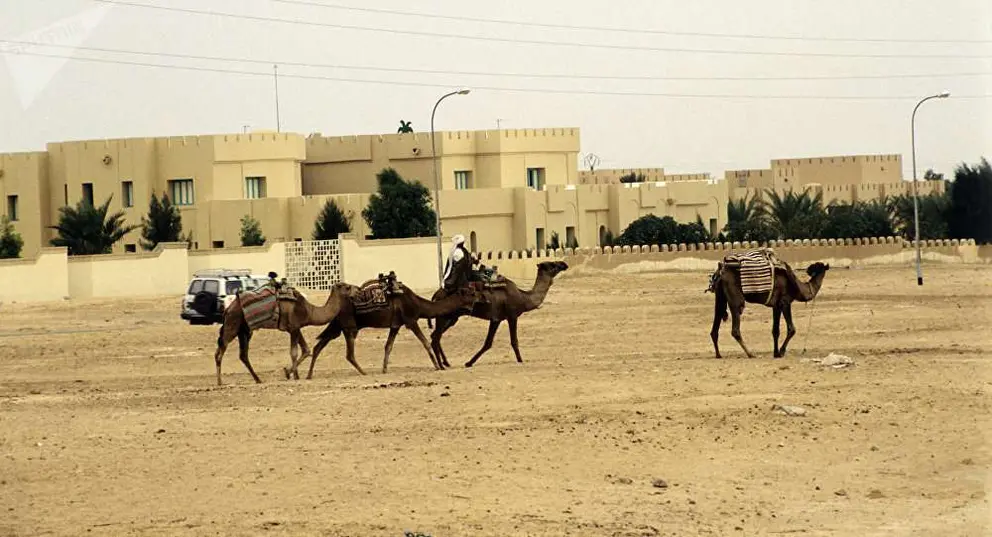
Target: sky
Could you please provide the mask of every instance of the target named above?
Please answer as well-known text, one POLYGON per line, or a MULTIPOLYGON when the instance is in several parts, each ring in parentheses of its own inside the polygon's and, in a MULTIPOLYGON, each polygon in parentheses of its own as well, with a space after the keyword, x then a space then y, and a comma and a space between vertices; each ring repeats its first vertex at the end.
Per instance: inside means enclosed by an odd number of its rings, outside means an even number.
POLYGON ((911 178, 911 114, 918 99, 948 90, 951 98, 924 102, 916 116, 918 174, 930 167, 950 175, 956 165, 992 157, 992 6, 988 0, 830 0, 614 0, 469 1, 347 0, 0 0, 0 152, 43 151, 47 142, 87 139, 232 133, 277 127, 274 64, 278 64, 279 128, 283 131, 340 135, 395 132, 402 118, 417 131, 429 131, 432 106, 446 92, 468 86, 473 92, 444 100, 435 117, 436 130, 568 127, 581 128, 581 156, 596 154, 599 168, 664 167, 668 173, 711 173, 720 178, 726 169, 765 168, 776 158, 902 153, 905 178, 911 178))

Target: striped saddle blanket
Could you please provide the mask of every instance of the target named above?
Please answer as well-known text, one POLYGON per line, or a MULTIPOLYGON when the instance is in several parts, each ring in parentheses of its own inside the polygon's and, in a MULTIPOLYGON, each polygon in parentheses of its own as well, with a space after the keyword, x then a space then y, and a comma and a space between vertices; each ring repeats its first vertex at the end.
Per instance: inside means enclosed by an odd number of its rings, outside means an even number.
POLYGON ((742 289, 744 294, 770 292, 774 284, 775 268, 785 268, 784 264, 777 258, 772 250, 768 248, 762 248, 728 255, 722 261, 721 268, 727 268, 739 272, 742 289))
POLYGON ((357 293, 352 296, 352 303, 357 313, 366 313, 387 307, 388 305, 388 298, 403 293, 400 281, 388 278, 378 278, 367 281, 361 285, 357 293))
POLYGON ((238 294, 238 299, 241 303, 243 314, 250 330, 254 331, 262 328, 277 329, 280 311, 279 306, 279 301, 296 301, 292 288, 284 286, 277 290, 273 285, 266 285, 256 289, 244 291, 238 294))

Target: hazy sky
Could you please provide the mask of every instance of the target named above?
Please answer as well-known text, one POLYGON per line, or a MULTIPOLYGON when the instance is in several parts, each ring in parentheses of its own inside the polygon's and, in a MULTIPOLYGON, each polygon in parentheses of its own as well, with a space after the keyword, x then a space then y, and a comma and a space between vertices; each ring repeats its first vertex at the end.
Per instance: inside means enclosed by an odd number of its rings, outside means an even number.
POLYGON ((0 119, 0 152, 42 150, 46 142, 81 139, 239 132, 245 127, 275 129, 272 63, 279 63, 281 130, 330 135, 395 132, 400 119, 411 120, 416 131, 428 130, 432 104, 450 88, 473 87, 472 94, 446 99, 437 113, 437 130, 495 128, 499 118, 504 128, 580 127, 583 151, 598 154, 601 167, 665 167, 670 173, 709 172, 722 175, 724 168, 766 167, 771 158, 870 153, 902 153, 910 177, 910 116, 916 99, 947 89, 953 98, 925 103, 917 116, 918 167, 950 172, 954 165, 992 154, 992 0, 749 0, 619 0, 513 0, 412 2, 408 0, 127 0, 108 2, 60 0, 0 0, 0 119), (200 70, 141 66, 136 64, 183 66, 200 70), (199 59, 190 56, 245 60, 240 62, 199 59))

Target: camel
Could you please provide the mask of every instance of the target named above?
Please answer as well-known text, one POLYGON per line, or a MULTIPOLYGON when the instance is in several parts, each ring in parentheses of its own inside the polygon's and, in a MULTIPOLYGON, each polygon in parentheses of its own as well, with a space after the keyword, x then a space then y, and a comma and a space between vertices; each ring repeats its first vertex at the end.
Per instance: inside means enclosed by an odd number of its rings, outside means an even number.
MULTIPOLYGON (((256 329, 262 328, 277 329, 290 334, 290 352, 292 360, 296 361, 298 354, 297 345, 302 349, 303 359, 311 353, 301 331, 302 327, 328 324, 337 316, 350 295, 351 290, 347 284, 335 284, 323 306, 316 306, 308 302, 298 290, 292 288, 279 291, 277 296, 278 308, 274 313, 274 319, 256 329), (291 293, 291 299, 281 293, 291 293)), ((246 292, 241 292, 238 296, 224 312, 224 319, 219 331, 215 360, 218 386, 222 385, 221 372, 221 364, 228 345, 237 337, 239 344, 239 357, 257 384, 262 382, 253 369, 248 357, 248 346, 253 332, 246 319, 242 305, 242 297, 246 296, 246 292)))
MULTIPOLYGON (((357 362, 355 355, 355 340, 359 331, 364 328, 383 328, 389 330, 385 348, 382 372, 386 374, 393 343, 401 327, 405 327, 413 333, 422 344, 436 370, 444 369, 432 351, 426 338, 418 324, 419 319, 449 315, 460 310, 469 311, 479 299, 479 292, 464 287, 451 295, 436 301, 428 300, 418 295, 398 281, 395 285, 396 292, 388 294, 381 306, 370 309, 356 309, 354 297, 346 302, 338 314, 318 336, 312 353, 307 379, 312 378, 316 360, 323 348, 331 341, 344 334, 346 345, 346 359, 361 375, 366 374, 357 362)), ((298 361, 294 358, 292 370, 295 375, 297 365, 306 357, 301 357, 298 361)), ((364 288, 377 280, 371 280, 361 286, 364 288)))
MULTIPOLYGON (((489 321, 489 331, 482 347, 464 366, 472 367, 484 353, 491 348, 498 327, 505 320, 509 326, 510 342, 518 363, 523 363, 518 344, 517 329, 517 320, 521 314, 540 308, 556 276, 569 268, 566 262, 558 261, 549 261, 537 264, 537 278, 530 291, 521 290, 511 279, 503 278, 496 280, 495 285, 488 283, 482 283, 484 300, 476 304, 468 315, 480 319, 489 321)), ((431 345, 440 360, 443 367, 451 367, 440 344, 441 336, 456 324, 461 314, 457 313, 438 317, 436 325, 431 335, 431 345)), ((435 297, 443 294, 443 288, 435 292, 435 297)))
POLYGON ((740 271, 726 267, 719 268, 711 277, 711 290, 715 295, 715 309, 711 335, 717 359, 722 358, 718 345, 719 331, 722 321, 726 321, 728 305, 732 320, 732 335, 749 358, 754 358, 742 339, 740 328, 740 319, 746 303, 762 304, 772 308, 773 318, 772 332, 775 358, 784 357, 787 345, 796 332, 792 317, 791 305, 793 301, 806 302, 813 300, 817 295, 829 266, 821 262, 815 262, 805 269, 811 280, 805 282, 799 281, 790 266, 782 262, 783 269, 776 266, 771 290, 759 293, 743 293, 740 271), (787 326, 787 334, 780 348, 778 344, 780 332, 780 319, 784 315, 787 326))

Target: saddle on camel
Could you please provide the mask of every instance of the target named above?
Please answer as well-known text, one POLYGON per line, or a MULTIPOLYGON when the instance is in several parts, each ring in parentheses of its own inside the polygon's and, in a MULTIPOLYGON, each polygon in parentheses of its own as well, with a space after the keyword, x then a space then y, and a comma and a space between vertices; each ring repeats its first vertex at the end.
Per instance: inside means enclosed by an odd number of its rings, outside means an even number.
POLYGON ((287 313, 295 306, 296 300, 294 289, 286 283, 285 279, 280 283, 276 278, 276 273, 270 271, 268 275, 270 279, 266 284, 256 289, 240 291, 238 295, 244 317, 249 329, 253 331, 260 329, 271 329, 286 330, 286 326, 280 326, 280 319, 284 319, 282 325, 285 325, 285 320, 281 313, 284 309, 287 313))
POLYGON ((727 254, 718 264, 717 270, 711 275, 709 285, 705 292, 714 292, 723 272, 732 271, 738 274, 740 279, 741 291, 746 295, 768 293, 766 305, 772 300, 772 292, 776 271, 780 271, 793 283, 798 282, 792 269, 786 262, 777 257, 772 248, 759 248, 743 252, 727 254))
POLYGON ((368 313, 388 306, 390 297, 404 294, 403 287, 398 281, 394 271, 390 271, 388 275, 378 274, 377 278, 366 281, 361 285, 351 299, 355 313, 360 314, 368 313))

